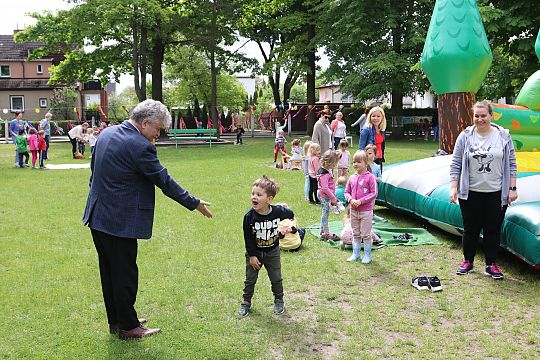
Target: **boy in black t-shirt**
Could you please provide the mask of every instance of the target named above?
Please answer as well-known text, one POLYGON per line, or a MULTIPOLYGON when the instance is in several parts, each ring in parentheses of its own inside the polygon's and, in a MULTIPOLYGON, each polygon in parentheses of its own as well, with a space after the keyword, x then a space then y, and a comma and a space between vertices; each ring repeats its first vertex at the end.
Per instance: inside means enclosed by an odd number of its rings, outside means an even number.
POLYGON ((241 317, 249 315, 251 308, 251 303, 260 268, 264 265, 268 274, 274 296, 274 313, 281 316, 285 311, 284 304, 280 256, 278 223, 284 219, 293 219, 294 215, 291 210, 278 205, 272 207, 272 202, 279 189, 278 185, 264 175, 253 183, 251 199, 252 208, 244 215, 243 228, 246 251, 246 276, 242 302, 238 313, 241 317))

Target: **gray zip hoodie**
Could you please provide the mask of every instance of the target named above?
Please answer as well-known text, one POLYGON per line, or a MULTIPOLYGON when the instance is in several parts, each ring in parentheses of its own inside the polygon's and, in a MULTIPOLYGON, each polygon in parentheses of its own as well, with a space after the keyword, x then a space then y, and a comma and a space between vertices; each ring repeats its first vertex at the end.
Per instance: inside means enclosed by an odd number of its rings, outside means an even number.
MULTIPOLYGON (((468 198, 469 188, 469 169, 468 158, 470 146, 469 143, 476 126, 472 125, 463 130, 458 137, 454 148, 453 155, 450 167, 450 175, 451 181, 458 181, 457 193, 459 198, 465 200, 468 198)), ((501 197, 501 203, 503 206, 508 204, 508 200, 510 183, 510 179, 516 177, 517 173, 517 166, 513 142, 508 130, 492 123, 491 126, 500 132, 503 142, 503 173, 501 197)))

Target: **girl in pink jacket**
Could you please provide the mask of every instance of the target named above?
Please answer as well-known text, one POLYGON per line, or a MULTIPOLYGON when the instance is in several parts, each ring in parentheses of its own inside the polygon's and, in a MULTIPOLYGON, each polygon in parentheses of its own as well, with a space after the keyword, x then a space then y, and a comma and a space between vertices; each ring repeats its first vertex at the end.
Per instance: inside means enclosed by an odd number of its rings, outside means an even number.
POLYGON ((341 152, 333 150, 327 150, 323 155, 321 159, 321 166, 318 172, 317 179, 318 177, 318 196, 321 202, 322 207, 321 226, 321 240, 331 240, 335 241, 340 239, 338 236, 329 232, 328 221, 328 217, 330 209, 330 205, 334 206, 337 205, 338 201, 335 195, 335 184, 332 172, 339 160, 341 152))
POLYGON ((370 173, 367 154, 363 151, 357 151, 353 157, 353 165, 355 172, 348 180, 345 191, 345 199, 349 202, 351 209, 351 224, 353 231, 353 255, 346 260, 350 262, 360 260, 360 252, 361 242, 364 242, 364 256, 361 263, 367 264, 371 262, 371 258, 372 238, 371 239, 373 211, 375 200, 377 196, 378 186, 374 175, 370 173))
POLYGON ((32 169, 35 169, 35 165, 37 160, 38 146, 38 141, 37 132, 35 128, 30 128, 29 131, 28 143, 32 157, 32 169))

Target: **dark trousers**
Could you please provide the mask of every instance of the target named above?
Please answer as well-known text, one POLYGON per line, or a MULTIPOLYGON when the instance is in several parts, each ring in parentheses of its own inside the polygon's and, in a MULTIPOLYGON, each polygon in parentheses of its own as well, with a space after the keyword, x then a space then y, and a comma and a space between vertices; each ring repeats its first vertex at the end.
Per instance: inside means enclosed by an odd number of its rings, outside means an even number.
POLYGON ((39 153, 39 165, 40 167, 44 167, 44 162, 46 154, 46 150, 44 151, 45 150, 40 150, 39 153))
POLYGON ((50 135, 45 135, 46 150, 44 152, 44 160, 47 160, 48 158, 48 151, 50 144, 50 135))
POLYGON ((317 196, 318 188, 318 183, 317 178, 312 178, 310 175, 309 178, 310 185, 309 192, 309 201, 312 202, 319 202, 319 200, 317 196))
POLYGON ((73 157, 78 150, 77 141, 77 140, 70 137, 68 133, 68 137, 72 145, 72 151, 73 157))
POLYGON ((242 134, 240 133, 238 133, 237 136, 237 142, 235 143, 239 144, 243 144, 242 138, 242 134))
POLYGON ((123 238, 110 235, 97 230, 91 229, 93 240, 98 254, 102 291, 109 325, 118 325, 121 330, 129 330, 139 326, 138 318, 134 306, 138 288, 138 268, 136 263, 137 253, 137 239, 123 238))
POLYGON ((334 150, 337 150, 339 146, 339 144, 342 138, 336 137, 334 137, 334 150))
POLYGON ((460 206, 462 214, 464 229, 462 237, 463 251, 465 260, 473 262, 478 245, 480 232, 483 231, 483 245, 485 256, 486 264, 490 265, 496 262, 500 242, 501 228, 507 206, 501 206, 501 191, 485 193, 470 191, 467 200, 459 199, 460 206))
MULTIPOLYGON (((266 268, 271 284, 273 294, 274 294, 275 301, 283 301, 283 290, 281 269, 280 252, 279 246, 276 246, 275 248, 267 252, 261 251, 257 256, 262 265, 266 268)), ((246 253, 246 277, 243 292, 243 296, 244 302, 251 303, 259 273, 260 270, 254 270, 249 262, 249 257, 246 253)))
POLYGON ((19 152, 18 155, 19 167, 23 168, 23 156, 24 158, 24 164, 28 164, 29 160, 29 154, 26 150, 26 152, 19 152))

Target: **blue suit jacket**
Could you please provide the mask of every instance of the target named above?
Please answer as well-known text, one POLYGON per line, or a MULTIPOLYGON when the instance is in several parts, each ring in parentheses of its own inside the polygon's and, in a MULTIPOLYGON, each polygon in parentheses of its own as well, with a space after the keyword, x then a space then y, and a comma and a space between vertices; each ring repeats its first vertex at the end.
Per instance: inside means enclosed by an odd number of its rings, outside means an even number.
POLYGON ((155 186, 159 187, 165 195, 191 210, 195 210, 201 201, 192 196, 172 178, 158 160, 155 146, 141 134, 128 120, 119 125, 106 129, 101 133, 95 146, 91 162, 90 189, 82 222, 93 229, 115 236, 129 238, 147 239, 151 237, 154 213, 155 199, 155 186))

